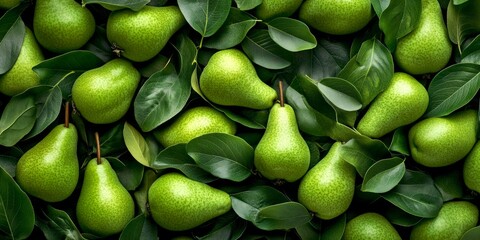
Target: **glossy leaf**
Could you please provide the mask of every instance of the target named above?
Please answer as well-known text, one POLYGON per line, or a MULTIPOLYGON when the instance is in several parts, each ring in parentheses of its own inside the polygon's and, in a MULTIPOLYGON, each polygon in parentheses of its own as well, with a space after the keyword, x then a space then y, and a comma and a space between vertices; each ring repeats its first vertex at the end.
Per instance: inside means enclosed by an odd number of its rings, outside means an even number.
POLYGON ((34 126, 35 122, 36 112, 36 108, 34 100, 32 96, 26 95, 18 95, 10 99, 1 115, 0 122, 0 145, 9 147, 14 145, 18 143, 25 135, 27 135, 34 126))
POLYGON ((242 139, 236 136, 222 133, 210 133, 193 139, 186 145, 187 152, 201 168, 212 174, 213 176, 238 182, 243 181, 251 175, 251 171, 253 167, 253 153, 254 149, 242 139))
POLYGON ((376 161, 389 156, 389 152, 386 146, 380 140, 374 139, 359 139, 355 138, 350 140, 346 143, 342 144, 340 149, 343 159, 355 167, 357 171, 361 177, 365 177, 367 171, 376 161))
POLYGON ((343 79, 339 78, 325 78, 320 80, 317 84, 318 88, 325 98, 330 102, 336 107, 342 110, 347 111, 354 111, 358 110, 362 108, 361 96, 356 87, 349 82, 343 79))
POLYGON ((477 227, 474 227, 465 232, 461 238, 461 240, 476 240, 480 238, 480 226, 475 226, 477 227))
POLYGON ((208 37, 213 35, 222 25, 225 21, 229 13, 231 4, 231 0, 199 0, 195 1, 185 0, 179 0, 178 5, 183 15, 190 26, 204 37, 208 37))
POLYGON ((125 188, 130 191, 135 190, 141 183, 144 172, 144 166, 139 163, 133 159, 129 158, 120 160, 112 157, 107 157, 107 159, 111 164, 115 171, 120 181, 125 188), (121 164, 114 164, 114 162, 118 162, 121 164))
POLYGON ((480 34, 479 34, 463 49, 461 56, 462 57, 461 62, 464 63, 471 63, 480 64, 480 34))
POLYGON ((295 230, 298 236, 302 239, 306 239, 319 240, 321 239, 321 235, 319 231, 313 226, 312 221, 309 222, 295 227, 295 230))
POLYGON ((235 2, 238 8, 243 11, 250 10, 260 5, 263 1, 261 0, 235 0, 235 2))
POLYGON ((268 30, 269 34, 273 41, 277 43, 280 46, 291 52, 297 52, 312 49, 316 47, 317 41, 314 35, 310 31, 307 25, 301 21, 295 19, 284 17, 279 17, 267 22, 268 30))
POLYGON ((382 215, 388 219, 392 224, 404 227, 411 227, 417 224, 424 219, 421 217, 415 216, 410 214, 395 206, 393 206, 388 208, 383 212, 382 211, 382 215))
POLYGON ((371 0, 371 3, 374 10, 378 17, 382 17, 381 16, 383 12, 389 5, 391 1, 392 0, 371 0))
POLYGON ((0 168, 0 191, 0 237, 14 239, 24 239, 28 238, 34 229, 35 219, 34 210, 31 202, 26 193, 22 191, 20 187, 8 173, 2 168, 0 168))
POLYGON ((386 159, 375 162, 366 172, 363 181, 361 190, 365 192, 380 193, 384 193, 389 191, 392 189, 400 182, 404 175, 406 170, 406 167, 403 159, 397 157, 393 157, 395 158, 386 159))
POLYGON ((397 152, 407 156, 410 155, 410 151, 408 141, 408 131, 407 127, 400 127, 395 130, 389 147, 390 151, 397 152))
POLYGON ((81 233, 69 215, 65 211, 57 209, 49 205, 48 205, 46 209, 42 211, 43 215, 37 218, 36 223, 42 231, 46 238, 47 239, 69 239, 86 240, 81 233))
POLYGON ((326 223, 321 226, 323 230, 321 235, 321 239, 341 240, 344 234, 347 222, 346 214, 343 214, 327 222, 323 222, 326 223))
POLYGON ((393 76, 394 70, 393 58, 388 49, 378 40, 374 39, 370 39, 362 44, 359 51, 347 64, 340 72, 337 77, 346 79, 354 85, 362 95, 362 103, 365 108, 377 95, 387 88, 393 76))
POLYGON ((445 116, 464 106, 473 99, 480 88, 480 65, 467 63, 458 63, 450 66, 442 70, 432 79, 428 88, 429 100, 429 104, 424 115, 426 117, 436 117, 445 116))
MULTIPOLYGON (((104 132, 105 133, 100 134, 100 146, 101 154, 104 156, 112 156, 116 153, 120 153, 125 151, 126 147, 123 135, 124 124, 122 123, 118 123, 118 124, 111 126, 108 131, 104 132)), ((94 146, 92 152, 92 153, 96 153, 96 146, 94 146)))
POLYGON ((134 11, 138 11, 144 7, 144 6, 150 2, 149 0, 82 0, 82 5, 93 4, 100 4, 105 5, 116 8, 128 8, 134 11))
POLYGON ((467 37, 475 33, 480 32, 480 25, 477 20, 478 14, 478 10, 480 7, 480 1, 468 1, 463 4, 455 5, 451 0, 447 9, 447 19, 446 23, 449 36, 450 40, 455 44, 459 45, 459 46, 463 44, 467 37))
POLYGON ((26 2, 22 2, 22 3, 8 10, 0 19, 0 56, 2 56, 0 59, 0 75, 4 74, 13 66, 17 59, 20 53, 24 38, 25 34, 25 25, 21 17, 21 15, 26 8, 30 5, 26 2))
POLYGON ((153 219, 148 217, 144 214, 141 214, 130 220, 121 233, 119 239, 122 240, 131 240, 152 239, 158 239, 158 231, 157 226, 153 219))
POLYGON ((251 30, 241 44, 242 48, 245 53, 250 59, 253 62, 259 65, 268 69, 282 69, 287 67, 291 65, 291 59, 292 57, 290 52, 284 49, 272 40, 267 30, 251 30))
POLYGON ((130 153, 137 161, 143 165, 148 167, 154 159, 150 159, 150 151, 148 146, 144 138, 138 130, 137 130, 131 125, 126 121, 124 125, 123 133, 125 144, 127 148, 130 153))
POLYGON ((220 216, 215 219, 215 223, 212 229, 206 235, 200 236, 196 236, 196 239, 203 240, 209 240, 224 239, 235 240, 240 239, 247 228, 247 222, 236 215, 233 211, 230 211, 220 216))

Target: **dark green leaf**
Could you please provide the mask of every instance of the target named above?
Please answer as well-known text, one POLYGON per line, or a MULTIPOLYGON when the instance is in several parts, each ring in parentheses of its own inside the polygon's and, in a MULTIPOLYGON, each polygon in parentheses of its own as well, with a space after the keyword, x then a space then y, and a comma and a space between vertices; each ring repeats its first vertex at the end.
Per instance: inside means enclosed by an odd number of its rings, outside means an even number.
POLYGON ((377 95, 387 88, 393 76, 394 70, 393 58, 388 49, 378 40, 374 39, 370 39, 362 44, 359 51, 347 64, 339 73, 338 77, 346 79, 354 85, 362 95, 362 102, 364 107, 368 105, 377 95))
POLYGON ((471 63, 480 64, 480 34, 479 34, 463 49, 461 56, 462 57, 461 62, 464 63, 471 63))
POLYGON ((375 162, 367 171, 364 177, 361 190, 365 192, 380 193, 384 193, 389 191, 392 189, 400 182, 404 175, 406 170, 404 159, 393 157, 395 158, 386 159, 375 162))
POLYGON ((400 226, 407 227, 411 227, 417 224, 423 219, 422 217, 414 216, 410 214, 395 206, 392 206, 382 213, 391 223, 400 226))
POLYGON ((231 0, 199 0, 195 1, 185 0, 179 0, 178 5, 187 22, 188 22, 190 26, 204 37, 208 37, 213 35, 222 25, 225 21, 229 13, 231 4, 231 0))
POLYGON ((480 65, 468 63, 458 63, 450 66, 442 70, 432 79, 428 88, 429 100, 429 104, 424 115, 426 117, 438 117, 447 115, 462 107, 472 100, 480 88, 480 65))
POLYGON ((36 108, 34 100, 32 96, 17 95, 10 99, 1 115, 0 122, 0 145, 9 147, 14 145, 17 143, 34 127, 36 114, 36 108))
POLYGON ((235 2, 238 8, 243 11, 250 10, 258 6, 262 3, 262 0, 235 0, 235 2))
POLYGON ((34 210, 31 202, 26 193, 22 191, 18 184, 14 180, 3 168, 0 168, 0 231, 4 233, 8 238, 15 239, 26 239, 32 232, 34 228, 35 220, 34 210))
POLYGON ((150 2, 149 0, 82 0, 82 5, 93 4, 93 3, 105 5, 111 8, 118 9, 124 8, 128 8, 134 11, 138 11, 143 8, 146 4, 150 2))
POLYGON ((284 17, 279 17, 272 20, 267 23, 269 35, 277 44, 289 51, 294 52, 302 51, 312 49, 316 47, 317 41, 314 35, 310 31, 306 24, 298 20, 290 18, 284 17))
POLYGON ((322 230, 321 239, 337 240, 341 240, 343 236, 347 222, 346 218, 346 214, 342 214, 342 215, 327 222, 323 222, 326 224, 322 224, 322 230))
POLYGON ((289 201, 286 202, 264 207, 261 208, 256 215, 254 225, 259 228, 265 230, 277 230, 296 228, 294 227, 300 226, 308 222, 312 219, 312 216, 308 210, 301 204, 297 202, 289 201))
POLYGON ((215 220, 215 224, 212 229, 206 235, 200 236, 196 236, 196 239, 205 240, 212 240, 223 239, 236 240, 240 238, 246 230, 247 226, 246 221, 238 217, 233 211, 230 211, 220 216, 215 220))
POLYGON ((137 131, 134 127, 127 122, 125 122, 123 130, 123 135, 126 147, 132 156, 140 163, 145 166, 150 166, 153 161, 151 158, 150 150, 149 147, 141 133, 137 131))
POLYGON ((302 225, 295 227, 296 232, 301 239, 305 239, 320 240, 321 238, 321 236, 317 229, 313 226, 312 226, 311 222, 309 222, 302 225))
POLYGON ((147 65, 139 67, 138 69, 139 71, 143 77, 149 78, 154 74, 161 71, 168 72, 176 72, 175 67, 173 64, 169 64, 172 59, 160 54, 157 54, 153 59, 149 60, 147 65))
POLYGON ((155 171, 149 168, 146 168, 140 187, 134 192, 135 202, 139 209, 139 212, 146 214, 149 210, 148 208, 147 210, 148 195, 148 191, 150 187, 157 178, 155 171))
POLYGON ((23 12, 29 5, 26 0, 20 4, 8 10, 0 19, 0 57, 0 75, 5 73, 13 66, 17 59, 20 53, 24 38, 25 34, 25 27, 24 23, 21 18, 21 15, 23 12))
POLYGON ((254 149, 246 142, 242 139, 236 136, 222 133, 212 133, 210 134, 206 134, 191 140, 186 147, 188 155, 191 156, 200 167, 215 176, 220 178, 227 179, 238 182, 243 181, 251 175, 251 171, 253 167, 253 153, 254 149))
MULTIPOLYGON (((124 124, 120 123, 111 127, 104 133, 100 135, 100 148, 102 156, 106 156, 111 155, 115 153, 119 153, 124 151, 126 147, 123 135, 124 124)), ((94 146, 92 153, 96 153, 96 146, 94 146)))
POLYGON ((409 130, 405 127, 400 127, 395 130, 389 147, 390 151, 397 152, 407 156, 410 155, 410 151, 408 143, 408 139, 407 134, 408 136, 407 130, 409 130))
POLYGON ((453 0, 453 4, 455 5, 459 5, 464 3, 470 0, 453 0))
POLYGON ((461 239, 462 240, 476 240, 480 238, 480 226, 477 226, 470 229, 466 232, 463 235, 461 239))
POLYGON ((144 214, 140 214, 131 220, 129 222, 122 231, 119 238, 121 240, 132 240, 153 239, 158 239, 158 234, 157 225, 151 220, 153 219, 148 217, 144 214))
POLYGON ((49 205, 46 210, 42 210, 43 216, 37 218, 36 225, 40 228, 47 239, 54 240, 70 239, 83 240, 87 240, 81 234, 79 230, 68 214, 64 211, 56 209, 49 205))
POLYGON ((389 152, 387 147, 380 140, 364 138, 365 139, 352 139, 345 143, 340 148, 343 159, 355 167, 360 176, 364 177, 367 171, 376 161, 389 156, 389 152))
POLYGON ((4 169, 11 177, 15 177, 16 173, 16 166, 19 159, 19 158, 13 156, 5 155, 1 154, 0 155, 0 167, 4 169))
POLYGON ((382 17, 381 16, 383 12, 389 5, 391 1, 392 0, 371 0, 371 3, 374 9, 374 10, 378 17, 382 17))
POLYGON ((107 160, 112 163, 112 166, 117 174, 120 181, 125 188, 130 191, 136 189, 141 183, 143 177, 144 171, 144 166, 139 163, 133 159, 129 158, 122 160, 116 159, 111 157, 107 157, 107 160), (122 164, 115 164, 112 162, 119 162, 122 164))
POLYGON ((450 1, 447 10, 447 28, 450 40, 455 44, 461 46, 467 37, 471 35, 480 31, 480 24, 477 19, 479 13, 480 5, 480 1, 468 1, 463 4, 457 5, 453 4, 453 1, 450 1))
POLYGON ((454 168, 440 174, 434 176, 434 180, 435 184, 442 195, 445 202, 455 199, 462 198, 464 194, 464 186, 463 173, 461 168, 454 168))
POLYGON ((276 43, 272 40, 267 30, 252 30, 247 34, 246 38, 242 41, 241 45, 243 50, 250 59, 255 63, 259 65, 268 69, 282 69, 287 67, 291 65, 292 54, 288 51, 281 47, 276 43))
POLYGON ((317 83, 317 87, 326 99, 336 107, 342 110, 347 111, 356 111, 362 108, 361 98, 360 94, 354 85, 344 79, 331 77, 322 79, 317 83))
MULTIPOLYGON (((236 122, 246 127, 254 129, 265 129, 265 124, 254 121, 254 119, 245 116, 231 110, 231 108, 224 107, 220 106, 214 106, 216 109, 224 113, 227 117, 236 122)), ((260 114, 260 110, 256 112, 260 114)))

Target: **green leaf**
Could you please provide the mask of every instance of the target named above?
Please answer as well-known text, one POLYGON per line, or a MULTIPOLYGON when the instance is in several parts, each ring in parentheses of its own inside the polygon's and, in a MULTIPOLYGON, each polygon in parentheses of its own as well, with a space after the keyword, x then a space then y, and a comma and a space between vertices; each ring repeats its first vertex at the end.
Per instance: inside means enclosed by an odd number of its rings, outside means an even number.
POLYGON ((480 32, 480 24, 477 19, 479 13, 480 5, 480 1, 468 1, 463 4, 457 5, 456 6, 451 0, 447 8, 447 28, 450 40, 455 44, 459 45, 459 48, 470 35, 480 32))
POLYGON ((82 235, 77 227, 70 217, 65 211, 53 208, 52 206, 48 205, 46 210, 42 210, 43 215, 37 218, 36 225, 40 228, 47 239, 57 239, 59 240, 64 239, 68 239, 87 240, 82 235))
POLYGON ((461 240, 476 240, 480 238, 480 226, 475 226, 477 227, 474 227, 465 232, 461 238, 461 240))
POLYGON ((357 171, 361 177, 365 177, 367 171, 376 161, 386 157, 390 155, 388 149, 382 141, 375 139, 371 139, 365 138, 363 139, 352 139, 341 145, 340 151, 343 159, 355 167, 357 171))
POLYGON ((398 185, 390 191, 381 195, 384 199, 408 213, 418 217, 429 218, 437 216, 440 209, 443 204, 443 200, 441 194, 435 186, 433 179, 427 174, 417 171, 407 170, 404 176, 398 185))
POLYGON ((395 206, 392 206, 388 208, 383 212, 382 213, 392 224, 404 227, 411 227, 419 223, 419 222, 424 219, 422 217, 414 216, 410 214, 395 206))
POLYGON ((375 12, 378 17, 382 17, 381 16, 383 12, 389 5, 391 1, 392 0, 371 0, 371 3, 375 12))
POLYGON ((458 63, 445 68, 435 75, 428 86, 429 102, 426 112, 423 116, 427 117, 436 117, 445 116, 464 106, 473 99, 480 88, 480 65, 468 63, 458 63))
POLYGON ((398 127, 394 132, 389 148, 390 151, 397 152, 407 156, 410 155, 410 151, 408 141, 408 136, 407 127, 398 127))
POLYGON ((30 130, 34 127, 36 114, 36 108, 33 96, 16 95, 10 99, 2 113, 0 120, 0 145, 9 147, 14 145, 18 143, 24 136, 28 134, 30 130))
POLYGON ((134 192, 135 202, 138 207, 140 213, 148 214, 149 211, 147 201, 148 203, 148 191, 150 187, 157 178, 155 171, 149 168, 146 168, 140 187, 134 192))
POLYGON ((150 166, 155 169, 168 169, 170 168, 177 169, 188 177, 194 180, 206 183, 213 181, 218 178, 213 176, 208 172, 199 167, 195 162, 188 154, 186 150, 186 144, 179 144, 168 147, 160 152, 150 166))
POLYGON ((384 193, 389 191, 392 189, 400 182, 404 175, 406 170, 404 159, 393 157, 395 158, 386 159, 375 162, 367 171, 364 177, 362 184, 361 190, 365 192, 380 193, 384 193))
POLYGON ((8 10, 0 19, 0 56, 2 56, 0 59, 0 75, 6 73, 15 63, 20 53, 24 38, 25 34, 25 26, 22 20, 21 15, 23 12, 29 5, 29 4, 26 0, 20 4, 8 10))
POLYGON ((321 239, 321 236, 318 230, 312 225, 311 221, 309 222, 295 227, 296 232, 298 236, 302 239, 306 239, 319 240, 321 239))
POLYGON ((241 46, 246 55, 250 58, 252 62, 268 69, 282 69, 287 67, 291 65, 292 54, 288 51, 281 47, 276 43, 272 40, 267 30, 252 30, 247 34, 246 38, 242 41, 241 46))
POLYGON ((186 20, 193 29, 199 33, 204 37, 208 37, 213 35, 222 25, 225 21, 229 13, 231 4, 231 0, 199 0, 195 1, 185 0, 178 0, 178 5, 182 13, 186 20))
MULTIPOLYGON (((102 134, 100 134, 100 146, 101 154, 104 156, 112 155, 116 153, 120 153, 125 151, 126 147, 123 135, 124 124, 120 123, 110 127, 107 131, 102 134)), ((97 151, 96 146, 94 146, 92 153, 96 153, 97 151)))
POLYGON ((212 36, 205 41, 204 46, 209 48, 220 49, 226 49, 231 48, 241 43, 251 28, 254 27, 257 21, 254 17, 247 13, 236 8, 231 8, 228 16, 226 20, 220 29, 212 36))
POLYGON ((196 236, 196 239, 203 240, 210 240, 223 239, 236 240, 241 238, 247 227, 247 222, 236 215, 233 211, 230 211, 220 216, 215 219, 215 223, 212 229, 206 235, 200 236, 196 236))
MULTIPOLYGON (((227 117, 236 122, 246 127, 254 129, 265 129, 265 124, 254 121, 255 120, 239 113, 240 112, 235 112, 231 110, 231 108, 219 106, 220 105, 213 105, 216 109, 224 113, 227 117)), ((261 114, 261 111, 258 111, 252 110, 259 114, 261 114)))
POLYGON ((122 231, 119 238, 121 240, 130 240, 153 239, 158 239, 158 232, 157 225, 151 220, 153 219, 148 217, 144 214, 140 214, 131 220, 129 222, 122 231))
POLYGON ((396 1, 391 1, 387 8, 382 12, 379 22, 380 29, 385 33, 385 39, 384 41, 388 48, 393 52, 396 48, 397 40, 405 36, 413 30, 414 30, 418 23, 420 18, 421 8, 421 1, 413 0, 398 0, 396 1))
POLYGON ((461 54, 462 59, 461 60, 462 63, 471 63, 480 64, 480 34, 479 34, 464 48, 461 54))
POLYGON ((459 5, 464 3, 470 0, 453 0, 453 4, 455 5, 459 5))
POLYGON ((11 177, 15 177, 16 173, 16 166, 19 159, 19 157, 18 157, 6 155, 2 154, 0 154, 0 167, 4 169, 11 177))
POLYGON ((149 0, 82 0, 82 5, 84 6, 88 4, 101 4, 116 8, 128 8, 134 11, 138 11, 144 7, 144 6, 150 2, 149 0))
POLYGON ((120 181, 125 188, 130 191, 136 189, 141 183, 143 177, 144 171, 144 166, 139 163, 133 159, 129 158, 122 160, 124 161, 111 157, 106 157, 112 165, 120 181), (113 164, 119 162, 122 164, 113 164))
POLYGON ((339 73, 338 77, 346 79, 354 85, 362 95, 362 103, 365 108, 377 95, 387 88, 393 76, 394 70, 393 58, 388 49, 377 39, 370 39, 362 44, 359 51, 347 64, 339 73))
POLYGON ((354 85, 344 79, 331 77, 322 79, 317 83, 317 87, 326 99, 336 107, 342 110, 347 111, 356 111, 361 109, 362 105, 361 100, 361 96, 359 92, 354 85))
POLYGON ((28 238, 34 229, 35 219, 34 210, 31 202, 26 193, 22 191, 18 184, 14 180, 3 168, 0 168, 0 231, 9 238, 14 239, 24 239, 28 238))
POLYGON ((258 6, 264 1, 262 0, 235 0, 235 2, 238 8, 243 11, 249 10, 253 9, 258 6))
POLYGON ((326 224, 322 224, 322 230, 321 239, 341 240, 344 234, 347 222, 346 215, 347 214, 342 214, 342 215, 326 222, 323 222, 326 224))
POLYGON ((298 20, 290 18, 284 17, 279 17, 267 22, 268 30, 270 37, 280 46, 291 52, 297 52, 312 49, 316 47, 317 41, 314 35, 310 31, 306 24, 298 20))
POLYGON ((462 198, 464 195, 464 186, 463 173, 462 168, 454 168, 441 173, 434 176, 434 181, 437 188, 442 195, 444 202, 456 199, 462 198))
POLYGON ((126 147, 130 153, 138 162, 147 167, 151 165, 152 161, 149 148, 143 136, 131 125, 127 122, 125 122, 123 131, 123 135, 126 147))
POLYGON ((188 155, 192 157, 197 164, 203 169, 215 176, 223 179, 227 179, 238 182, 243 181, 251 175, 251 171, 253 167, 253 155, 254 149, 249 144, 239 137, 222 133, 212 133, 210 134, 206 134, 191 140, 186 147, 188 155))

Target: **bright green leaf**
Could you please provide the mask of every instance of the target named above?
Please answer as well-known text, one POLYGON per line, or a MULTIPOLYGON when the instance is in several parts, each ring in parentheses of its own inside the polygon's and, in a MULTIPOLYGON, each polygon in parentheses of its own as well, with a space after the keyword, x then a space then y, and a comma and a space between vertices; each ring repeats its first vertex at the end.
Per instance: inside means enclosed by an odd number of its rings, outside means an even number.
POLYGON ((317 41, 314 35, 310 31, 306 24, 298 20, 290 18, 284 17, 279 17, 272 20, 267 23, 268 29, 269 34, 273 41, 274 41, 280 46, 291 52, 297 52, 312 49, 316 47, 317 41))
POLYGON ((335 106, 342 110, 347 111, 356 111, 361 109, 362 105, 361 100, 361 96, 355 86, 349 82, 343 79, 339 78, 325 78, 320 80, 317 84, 318 88, 325 98, 335 106))
POLYGON ((395 158, 386 159, 375 162, 366 172, 363 181, 361 190, 365 192, 380 193, 384 193, 389 191, 393 188, 400 182, 404 175, 406 170, 404 159, 393 157, 395 158))
POLYGON ((264 1, 261 0, 235 0, 235 2, 238 8, 243 11, 249 10, 253 9, 258 6, 264 1))
POLYGON ((190 26, 204 37, 209 37, 213 35, 222 25, 225 21, 229 13, 231 4, 231 0, 198 0, 194 1, 186 0, 178 0, 178 5, 183 15, 190 26))
POLYGON ((148 146, 143 136, 131 125, 126 121, 124 125, 123 133, 125 144, 127 148, 130 153, 138 162, 147 167, 151 165, 153 159, 150 159, 150 151, 148 146))
POLYGON ((360 176, 364 177, 367 171, 376 161, 389 156, 389 152, 388 149, 382 141, 375 139, 371 139, 366 138, 362 139, 352 139, 345 143, 341 145, 341 148, 340 148, 343 159, 355 167, 360 176))

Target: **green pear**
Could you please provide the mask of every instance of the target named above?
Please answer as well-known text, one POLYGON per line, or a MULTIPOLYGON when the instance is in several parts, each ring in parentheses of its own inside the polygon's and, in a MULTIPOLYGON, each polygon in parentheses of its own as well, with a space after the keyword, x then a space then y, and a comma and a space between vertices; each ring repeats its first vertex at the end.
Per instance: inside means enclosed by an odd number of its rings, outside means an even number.
POLYGON ((136 68, 128 61, 124 59, 118 58, 108 62, 97 68, 86 71, 77 78, 72 88, 72 98, 76 107, 84 118, 91 123, 100 124, 107 124, 117 121, 125 115, 129 108, 140 80, 140 74, 136 68))
POLYGON ((255 16, 263 20, 267 20, 272 19, 278 17, 288 17, 292 15, 300 6, 304 0, 263 0, 261 4, 255 8, 255 16))
POLYGON ((180 114, 172 123, 165 127, 154 131, 154 136, 164 147, 168 147, 174 145, 182 143, 187 143, 191 140, 202 135, 210 133, 225 133, 233 135, 236 133, 236 124, 222 113, 211 107, 203 106, 199 106, 187 110, 180 114))
POLYGON ((22 155, 17 164, 16 171, 16 180, 23 190, 29 194, 48 202, 57 202, 65 200, 72 194, 76 187, 79 176, 79 165, 77 155, 77 148, 78 136, 76 128, 73 124, 68 124, 68 127, 61 125, 54 127, 44 138, 22 155))
POLYGON ((31 30, 27 27, 25 27, 25 34, 21 49, 16 61, 10 70, 4 74, 0 76, 0 92, 6 95, 11 96, 15 95, 22 92, 31 87, 35 86, 39 84, 40 80, 38 75, 31 69, 36 65, 43 61, 44 57, 40 48, 37 43, 36 39, 31 30))
POLYGON ((395 240, 400 240, 402 239, 397 231, 387 219, 383 216, 377 213, 372 212, 368 212, 357 216, 347 222, 345 229, 344 235, 342 239, 347 240, 380 240, 384 239, 395 240))
POLYGON ((428 93, 424 86, 411 76, 405 73, 397 72, 394 75, 387 89, 378 95, 371 104, 365 114, 358 123, 357 130, 364 135, 374 138, 379 138, 394 130, 399 127, 412 123, 421 117, 425 112, 428 106, 429 100, 428 93))
POLYGON ((480 193, 480 177, 479 179, 480 173, 480 141, 477 141, 477 142, 469 153, 465 159, 463 167, 463 179, 466 186, 470 189, 479 193, 480 193))
POLYGON ((355 183, 356 171, 354 167, 342 159, 341 154, 341 142, 335 142, 328 151, 327 155, 312 168, 306 174, 301 180, 298 190, 298 201, 315 214, 318 218, 326 220, 332 219, 340 215, 346 211, 350 205, 353 199, 355 188, 355 183))
POLYGON ((51 52, 58 53, 63 53, 81 48, 92 37, 95 30, 95 20, 92 14, 89 10, 78 3, 74 0, 37 0, 35 6, 33 21, 33 27, 34 33, 40 45, 51 52))
POLYGON ((299 20, 303 21, 310 26, 322 32, 335 35, 344 35, 353 33, 358 31, 367 25, 374 15, 374 13, 370 0, 358 0, 354 1, 348 0, 307 0, 300 6, 299 15, 299 20))
POLYGON ((76 207, 76 212, 77 220, 82 230, 95 236, 104 237, 113 235, 121 232, 129 221, 134 217, 135 207, 134 202, 130 194, 124 187, 118 178, 107 159, 101 158, 100 164, 96 158, 89 161, 86 167, 83 183, 76 207))
POLYGON ((431 240, 442 240, 444 239, 459 240, 466 231, 476 226, 479 216, 479 211, 476 205, 466 201, 452 201, 444 203, 437 216, 429 219, 425 219, 413 227, 410 236, 410 240, 422 240, 426 239, 431 240))
POLYGON ((16 6, 20 3, 20 0, 0 0, 0 9, 8 9, 12 8, 16 6))
POLYGON ((478 127, 478 115, 476 110, 462 110, 443 117, 434 117, 425 119, 417 123, 410 128, 408 135, 409 145, 412 158, 420 164, 429 167, 442 167, 450 165, 462 159, 468 154, 475 144, 478 127))
POLYGON ((192 180, 179 173, 173 172, 160 176, 151 186, 148 192, 148 199, 151 215, 156 223, 163 228, 173 231, 180 231, 192 229, 206 222, 227 212, 231 209, 231 200, 229 194, 221 190, 212 187, 206 184, 192 180))
POLYGON ((254 154, 254 164, 257 170, 266 178, 272 180, 285 180, 288 182, 294 182, 301 178, 308 170, 310 163, 310 151, 306 142, 301 135, 298 128, 294 111, 288 104, 282 105, 276 102, 270 111, 265 132, 255 149, 254 154))
POLYGON ((152 58, 162 50, 168 41, 186 22, 182 14, 177 6, 166 6, 160 7, 146 6, 137 12, 129 9, 125 9, 114 11, 109 15, 106 28, 107 38, 112 44, 120 49, 122 56, 136 62, 143 62, 152 58))
POLYGON ((272 107, 277 97, 276 91, 261 80, 258 76, 253 65, 245 54, 236 49, 221 50, 213 54, 206 65, 199 79, 200 88, 205 97, 212 102, 220 105, 229 106, 237 106, 261 110, 268 109, 272 107))
POLYGON ((394 52, 394 58, 398 66, 406 72, 415 75, 420 74, 433 73, 437 72, 446 66, 450 59, 452 52, 452 47, 443 18, 441 8, 437 0, 421 0, 422 8, 418 25, 414 30, 407 35, 399 39, 398 43, 394 52))

